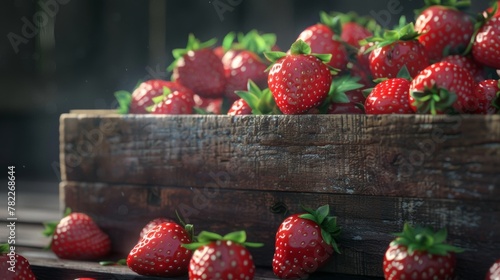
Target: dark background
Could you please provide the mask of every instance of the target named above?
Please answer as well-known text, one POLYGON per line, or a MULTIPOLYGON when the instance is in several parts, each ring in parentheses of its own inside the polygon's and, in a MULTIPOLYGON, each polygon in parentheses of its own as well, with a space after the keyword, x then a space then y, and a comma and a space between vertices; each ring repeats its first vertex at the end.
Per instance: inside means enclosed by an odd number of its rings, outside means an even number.
MULTIPOLYGON (((172 60, 171 49, 185 46, 188 34, 192 32, 203 41, 214 37, 221 38, 230 31, 246 32, 254 28, 260 31, 277 33, 279 46, 284 50, 294 41, 302 29, 317 22, 319 11, 355 11, 362 15, 373 15, 384 28, 394 25, 402 14, 413 21, 413 10, 421 6, 424 1, 382 0, 373 1, 363 0, 340 1, 336 0, 214 0, 210 1, 192 0, 42 0, 38 1, 18 0, 2 1, 0 11, 0 169, 15 164, 19 180, 54 182, 60 181, 57 167, 59 160, 59 115, 73 109, 107 109, 116 107, 113 93, 120 89, 131 90, 139 80, 155 77, 167 78, 171 75, 164 70, 172 60), (11 42, 13 37, 22 38, 16 49, 11 42), (29 25, 34 23, 41 19, 41 24, 30 29, 29 25)), ((482 11, 489 2, 485 0, 475 0, 471 12, 482 11)))

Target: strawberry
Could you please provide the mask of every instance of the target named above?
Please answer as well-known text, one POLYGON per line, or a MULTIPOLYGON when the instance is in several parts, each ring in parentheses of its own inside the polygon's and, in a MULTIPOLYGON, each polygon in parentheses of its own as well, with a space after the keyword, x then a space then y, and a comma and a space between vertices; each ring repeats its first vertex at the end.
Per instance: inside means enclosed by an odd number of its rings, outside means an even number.
POLYGON ((164 87, 170 89, 170 91, 174 91, 178 90, 187 91, 188 89, 178 83, 169 81, 159 80, 149 80, 139 84, 135 89, 132 94, 126 91, 121 91, 115 92, 115 96, 119 104, 119 113, 126 114, 126 113, 135 114, 144 114, 149 113, 148 109, 155 104, 153 100, 156 97, 163 95, 164 91, 164 87))
POLYGON ((456 65, 461 67, 470 72, 471 75, 477 83, 483 80, 484 80, 485 71, 484 67, 476 62, 471 56, 454 55, 451 55, 444 57, 441 61, 449 62, 456 65))
POLYGON ((497 98, 500 94, 500 80, 488 79, 490 80, 485 80, 478 83, 475 88, 474 94, 478 104, 477 110, 476 110, 471 113, 482 114, 494 114, 498 112, 500 103, 498 103, 499 99, 497 98))
POLYGON ((224 68, 221 61, 210 47, 215 43, 214 39, 202 43, 194 37, 195 36, 190 33, 186 49, 174 49, 172 53, 175 59, 173 63, 169 66, 168 70, 173 72, 172 76, 173 80, 191 89, 197 94, 203 97, 215 98, 222 97, 226 83, 224 68))
POLYGON ((91 217, 86 214, 77 212, 70 213, 67 209, 66 216, 57 223, 46 223, 46 228, 44 232, 45 236, 52 236, 50 248, 59 258, 75 260, 95 260, 107 256, 111 250, 111 242, 109 236, 101 230, 91 217))
POLYGON ((195 94, 194 96, 195 108, 201 109, 207 113, 212 114, 221 114, 222 112, 223 98, 207 98, 199 97, 201 96, 195 94))
POLYGON ((244 99, 241 98, 237 100, 233 102, 233 103, 228 111, 227 115, 235 116, 236 115, 250 115, 252 114, 252 110, 248 104, 244 99))
POLYGON ((434 62, 440 61, 443 57, 449 54, 458 54, 463 52, 467 47, 474 32, 474 23, 471 17, 461 10, 470 6, 470 1, 454 1, 432 0, 425 0, 426 5, 423 9, 416 11, 418 15, 415 24, 415 30, 421 34, 418 38, 419 42, 423 45, 431 61, 434 62))
POLYGON ((158 225, 149 230, 130 252, 127 258, 127 266, 135 272, 141 275, 167 277, 173 277, 185 275, 188 271, 188 266, 192 252, 181 245, 192 242, 192 226, 187 224, 185 228, 174 222, 166 222, 158 225))
POLYGON ((376 43, 366 51, 371 51, 369 58, 369 66, 373 77, 377 79, 380 78, 395 78, 402 67, 406 66, 412 78, 429 65, 429 60, 426 52, 423 46, 417 39, 419 35, 414 29, 413 24, 411 23, 404 26, 399 29, 385 31, 383 37, 373 37, 366 40, 376 43))
POLYGON ((307 213, 301 214, 294 214, 286 218, 280 225, 276 234, 275 247, 275 251, 272 265, 274 274, 282 279, 304 279, 314 272, 328 261, 332 255, 334 251, 339 252, 335 239, 339 235, 340 230, 337 226, 336 217, 329 216, 329 205, 319 207, 317 210, 305 209, 307 213))
POLYGON ((409 107, 408 94, 410 86, 410 80, 403 78, 391 78, 383 81, 376 85, 366 99, 364 107, 366 114, 412 114, 415 112, 409 107))
POLYGON ((361 79, 356 77, 346 76, 343 76, 333 79, 327 99, 323 103, 320 110, 321 113, 334 114, 363 114, 364 112, 359 104, 363 104, 365 99, 361 89, 363 85, 357 82, 361 79))
POLYGON ((331 59, 327 64, 336 69, 342 70, 346 69, 348 61, 348 53, 346 48, 343 43, 340 39, 334 39, 334 34, 330 27, 325 24, 320 23, 308 27, 299 34, 297 41, 301 40, 310 46, 312 53, 321 54, 331 54, 331 59))
POLYGON ((247 84, 247 91, 236 91, 236 95, 240 97, 241 102, 236 102, 232 105, 236 107, 234 108, 230 115, 239 114, 252 114, 256 115, 271 114, 279 114, 281 113, 278 108, 271 92, 268 88, 261 90, 258 85, 251 80, 249 80, 247 84))
POLYGON ((151 114, 191 114, 195 105, 194 98, 194 94, 191 90, 186 88, 179 90, 171 91, 169 88, 165 87, 162 95, 157 97, 153 98, 155 105, 150 108, 151 114))
POLYGON ((266 52, 265 54, 268 59, 273 62, 268 78, 268 85, 281 112, 285 114, 302 114, 319 105, 327 98, 332 80, 332 75, 329 68, 325 63, 329 61, 332 55, 312 55, 310 46, 300 39, 292 44, 289 54, 278 52, 266 52))
POLYGON ((461 113, 472 112, 477 109, 478 104, 474 97, 474 89, 475 83, 468 71, 463 68, 448 62, 439 62, 429 66, 419 73, 413 80, 410 86, 410 93, 409 100, 411 108, 416 112, 421 113, 433 113, 431 114, 443 113, 452 107, 456 112, 461 113))
POLYGON ((360 16, 354 12, 345 13, 333 12, 329 14, 325 12, 320 13, 321 22, 331 28, 336 36, 340 36, 340 40, 357 49, 360 48, 360 41, 373 36, 373 32, 378 30, 380 28, 374 19, 360 16))
POLYGON ((142 239, 150 230, 159 225, 165 223, 169 222, 173 222, 173 220, 166 218, 155 218, 147 223, 142 229, 139 235, 139 239, 142 239))
POLYGON ((243 231, 232 232, 224 236, 214 233, 203 231, 198 236, 198 242, 184 245, 188 249, 195 250, 189 264, 189 280, 220 279, 253 279, 255 272, 255 267, 252 256, 246 247, 259 247, 263 245, 259 243, 252 243, 246 242, 246 233, 243 231))
POLYGON ((35 276, 27 259, 20 255, 15 252, 16 247, 8 244, 2 244, 0 247, 0 269, 3 279, 14 280, 36 280, 36 276, 35 276))
POLYGON ((464 251, 454 246, 444 243, 446 239, 447 233, 445 229, 435 232, 429 228, 417 227, 415 228, 406 223, 402 232, 395 234, 397 236, 390 244, 384 255, 383 266, 384 275, 386 280, 409 279, 433 279, 452 280, 454 274, 456 259, 455 254, 464 251))
POLYGON ((496 69, 500 69, 500 36, 497 35, 500 34, 500 17, 490 16, 484 19, 484 23, 479 25, 478 30, 472 45, 472 54, 475 60, 480 63, 486 66, 496 69))
POLYGON ((492 264, 487 273, 485 280, 500 280, 500 259, 498 259, 492 264))

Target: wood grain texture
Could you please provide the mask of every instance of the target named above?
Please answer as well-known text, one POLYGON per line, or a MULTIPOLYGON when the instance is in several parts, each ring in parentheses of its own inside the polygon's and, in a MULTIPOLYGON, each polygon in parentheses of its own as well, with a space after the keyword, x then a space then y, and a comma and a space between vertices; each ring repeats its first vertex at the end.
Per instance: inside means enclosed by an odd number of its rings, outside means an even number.
POLYGON ((249 241, 265 243, 264 248, 251 249, 257 266, 270 267, 274 250, 274 234, 285 215, 271 212, 270 208, 277 203, 282 203, 288 207, 289 213, 301 212, 299 204, 315 207, 325 204, 329 204, 343 230, 339 241, 343 253, 334 255, 333 260, 322 270, 326 272, 378 277, 382 276, 382 258, 394 232, 400 231, 405 221, 432 226, 436 228, 446 227, 449 232, 449 241, 458 246, 465 248, 467 252, 458 256, 458 279, 482 279, 488 267, 498 256, 500 249, 500 204, 496 201, 484 201, 424 198, 409 198, 385 196, 363 196, 359 195, 309 192, 305 193, 220 188, 208 190, 202 187, 169 187, 133 185, 113 185, 101 183, 62 182, 61 189, 65 203, 75 211, 83 211, 94 217, 99 225, 111 236, 115 251, 126 256, 137 241, 139 231, 149 220, 160 216, 174 218, 176 209, 189 222, 195 224, 195 231, 208 230, 218 232, 222 234, 241 229, 247 230, 249 241))
POLYGON ((69 181, 195 187, 203 187, 217 184, 220 188, 367 195, 404 197, 500 200, 500 116, 438 116, 416 115, 380 116, 346 115, 262 116, 167 116, 95 114, 63 114, 61 118, 61 161, 62 180, 69 181))

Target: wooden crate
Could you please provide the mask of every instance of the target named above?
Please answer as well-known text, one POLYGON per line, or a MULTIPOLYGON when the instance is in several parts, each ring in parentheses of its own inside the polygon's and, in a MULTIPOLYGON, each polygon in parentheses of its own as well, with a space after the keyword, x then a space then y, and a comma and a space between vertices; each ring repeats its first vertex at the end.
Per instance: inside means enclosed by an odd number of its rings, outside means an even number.
POLYGON ((392 115, 386 116, 342 115, 264 116, 238 116, 193 115, 187 116, 120 115, 102 112, 74 112, 60 116, 61 164, 61 195, 64 206, 93 215, 103 229, 111 235, 115 251, 126 255, 137 240, 138 231, 150 219, 160 216, 175 217, 176 210, 199 230, 211 230, 223 233, 240 229, 247 230, 250 241, 266 243, 264 248, 252 249, 257 266, 270 267, 274 249, 275 231, 285 216, 274 208, 286 208, 291 213, 300 211, 300 204, 315 207, 328 203, 343 229, 340 240, 342 254, 336 256, 322 271, 353 275, 381 277, 383 254, 394 232, 400 231, 404 222, 448 228, 450 241, 468 251, 458 256, 458 279, 482 279, 489 266, 500 254, 500 116, 465 116, 392 115))

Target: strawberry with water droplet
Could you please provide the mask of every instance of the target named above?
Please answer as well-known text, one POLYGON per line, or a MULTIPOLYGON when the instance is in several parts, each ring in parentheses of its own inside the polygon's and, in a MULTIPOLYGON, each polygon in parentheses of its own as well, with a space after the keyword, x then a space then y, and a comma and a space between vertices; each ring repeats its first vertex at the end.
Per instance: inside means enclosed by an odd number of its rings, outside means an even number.
POLYGON ((302 114, 318 106, 327 98, 332 80, 332 75, 329 68, 326 64, 332 55, 312 54, 310 46, 300 39, 292 44, 289 54, 281 52, 266 52, 265 55, 273 63, 269 72, 268 81, 269 88, 274 96, 275 101, 281 112, 285 114, 302 114))
POLYGON ((335 238, 341 233, 336 221, 336 217, 330 216, 330 209, 328 205, 324 205, 315 210, 305 208, 306 213, 298 214, 294 214, 286 218, 280 225, 276 234, 275 245, 275 251, 272 265, 274 274, 281 279, 303 279, 308 277, 312 273, 329 261, 334 251, 339 252, 335 238))
POLYGON ((431 228, 417 227, 413 227, 406 223, 402 232, 394 235, 398 236, 391 242, 384 255, 383 268, 385 279, 389 280, 410 279, 436 279, 449 280, 454 279, 454 274, 456 262, 456 258, 455 254, 464 251, 461 249, 446 243, 447 233, 445 229, 435 232, 431 228))

